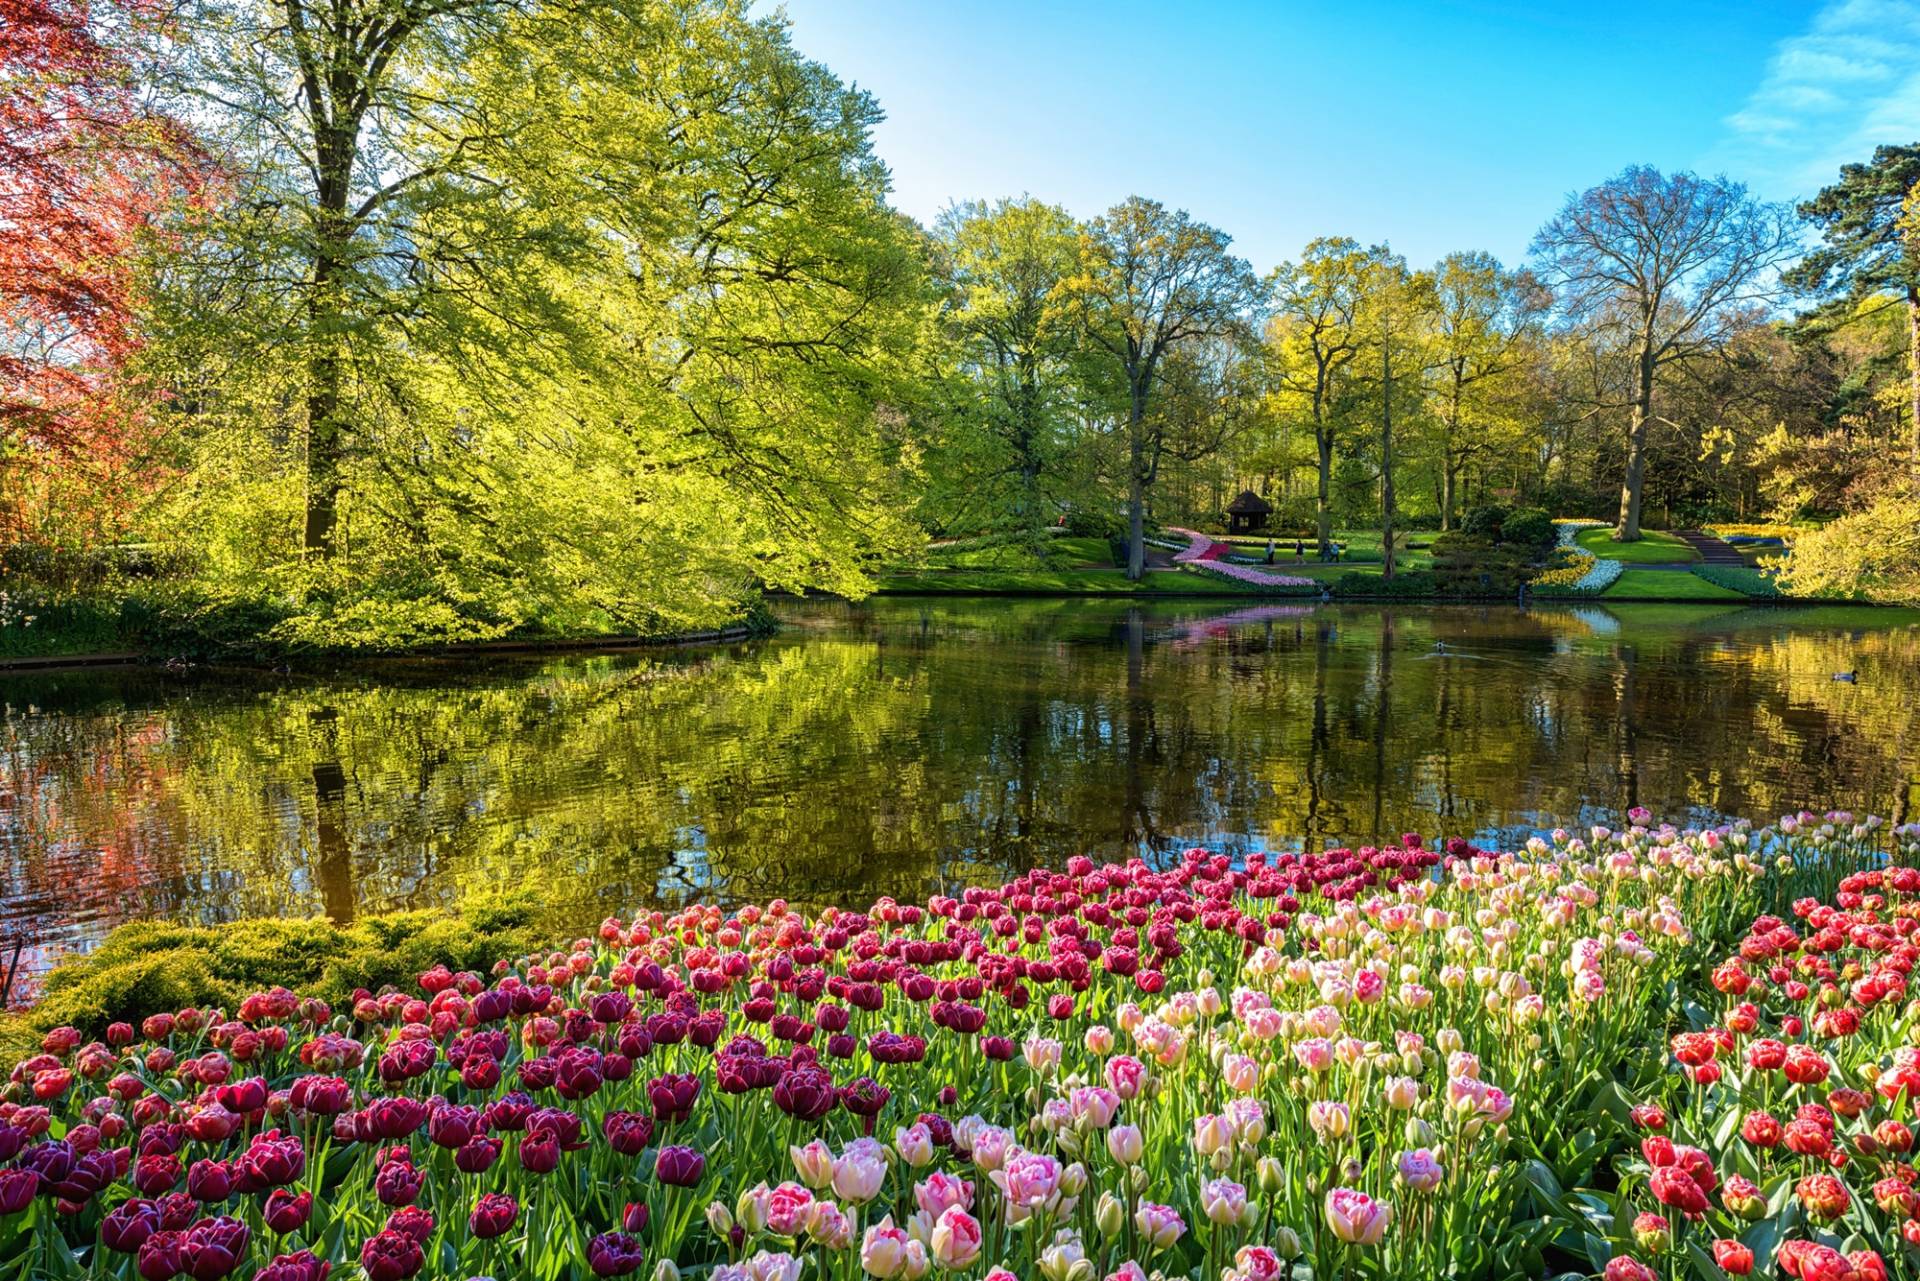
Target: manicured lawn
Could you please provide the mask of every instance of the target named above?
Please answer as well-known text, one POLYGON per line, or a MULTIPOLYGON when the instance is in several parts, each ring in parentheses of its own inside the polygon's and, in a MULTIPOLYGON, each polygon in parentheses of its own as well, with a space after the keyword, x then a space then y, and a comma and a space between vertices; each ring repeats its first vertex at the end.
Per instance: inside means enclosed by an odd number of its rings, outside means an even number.
POLYGON ((880 579, 881 592, 955 594, 1013 592, 1068 594, 1095 593, 1144 594, 1197 594, 1238 596, 1261 593, 1255 587, 1221 576, 1197 572, 1151 572, 1139 583, 1130 582, 1121 569, 1051 569, 1034 567, 1021 569, 929 570, 891 574, 880 579))
POLYGON ((1015 541, 993 546, 948 550, 938 547, 928 548, 927 559, 930 566, 943 569, 984 570, 1023 570, 1033 568, 1110 567, 1112 563, 1108 543, 1100 538, 1059 536, 1049 539, 1045 546, 1045 560, 1037 558, 1029 545, 1015 541))
POLYGON ((1619 560, 1631 564, 1692 562, 1698 559, 1698 553, 1673 534, 1662 531, 1644 531, 1641 540, 1628 543, 1615 543, 1611 530, 1603 526, 1582 531, 1577 537, 1578 545, 1598 557, 1619 560))
POLYGON ((1713 584, 1690 573, 1675 571, 1647 569, 1628 569, 1600 598, 1608 600, 1652 599, 1658 600, 1746 600, 1742 593, 1713 584))

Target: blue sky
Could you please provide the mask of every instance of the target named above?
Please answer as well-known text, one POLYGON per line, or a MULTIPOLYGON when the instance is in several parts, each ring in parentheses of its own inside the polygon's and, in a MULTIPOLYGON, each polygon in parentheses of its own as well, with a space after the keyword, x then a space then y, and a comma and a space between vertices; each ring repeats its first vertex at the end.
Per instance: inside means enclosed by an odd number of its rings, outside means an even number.
POLYGON ((1418 264, 1469 247, 1519 262, 1532 234, 1568 194, 1638 162, 1733 176, 1774 200, 1809 195, 1847 159, 1865 158, 1878 141, 1920 141, 1920 0, 1666 0, 1539 0, 1352 0, 1348 3, 1031 2, 1012 0, 786 0, 796 46, 875 94, 888 113, 875 144, 893 172, 897 205, 925 220, 954 200, 1031 193, 1088 216, 1135 192, 1181 207, 1224 230, 1262 271, 1322 233, 1386 242, 1418 264))

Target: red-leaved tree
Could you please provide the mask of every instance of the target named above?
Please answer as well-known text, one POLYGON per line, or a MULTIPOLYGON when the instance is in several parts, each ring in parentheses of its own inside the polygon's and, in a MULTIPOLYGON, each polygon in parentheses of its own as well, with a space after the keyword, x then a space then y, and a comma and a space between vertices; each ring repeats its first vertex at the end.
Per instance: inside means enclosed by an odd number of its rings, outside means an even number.
POLYGON ((116 402, 116 376, 138 345, 135 254, 164 210, 201 188, 206 167, 184 128, 143 103, 132 65, 113 40, 156 16, 134 4, 105 9, 86 0, 0 0, 0 541, 31 537, 38 497, 75 472, 103 486, 135 445, 141 415, 116 402))

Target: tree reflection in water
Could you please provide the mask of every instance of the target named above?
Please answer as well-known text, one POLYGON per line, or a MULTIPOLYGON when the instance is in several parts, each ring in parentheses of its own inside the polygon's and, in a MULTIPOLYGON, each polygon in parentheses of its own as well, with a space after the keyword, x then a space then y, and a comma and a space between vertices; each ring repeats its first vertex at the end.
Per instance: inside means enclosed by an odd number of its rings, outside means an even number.
POLYGON ((1910 818, 1920 686, 1920 631, 1909 614, 1675 608, 1531 610, 892 600, 862 606, 794 605, 779 636, 722 650, 358 666, 333 677, 80 671, 5 679, 0 727, 0 927, 30 932, 38 959, 140 915, 215 920, 260 913, 348 913, 450 900, 487 885, 539 885, 560 920, 584 926, 644 902, 723 897, 863 902, 881 891, 921 897, 937 883, 992 880, 1078 852, 1167 856, 1193 843, 1239 852, 1280 842, 1370 841, 1409 831, 1518 838, 1541 823, 1607 821, 1634 803, 1683 820, 1834 804, 1910 818), (1831 672, 1858 669, 1859 684, 1833 683, 1831 672))

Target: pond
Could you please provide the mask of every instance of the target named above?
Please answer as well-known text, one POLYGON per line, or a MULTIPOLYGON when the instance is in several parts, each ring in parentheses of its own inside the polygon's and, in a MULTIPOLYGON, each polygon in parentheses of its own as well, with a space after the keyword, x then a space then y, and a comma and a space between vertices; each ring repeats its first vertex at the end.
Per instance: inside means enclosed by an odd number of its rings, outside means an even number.
POLYGON ((158 916, 205 923, 259 914, 355 913, 450 901, 494 885, 537 885, 570 929, 643 905, 709 897, 865 902, 878 892, 912 896, 1069 857, 1374 842, 1408 832, 1515 840, 1551 822, 1608 822, 1636 803, 1678 822, 1839 805, 1909 820, 1920 776, 1920 615, 1885 611, 1646 606, 1529 609, 894 598, 862 604, 789 604, 778 635, 722 648, 359 665, 327 675, 137 669, 0 676, 0 939, 26 938, 28 973, 129 919, 158 916))

